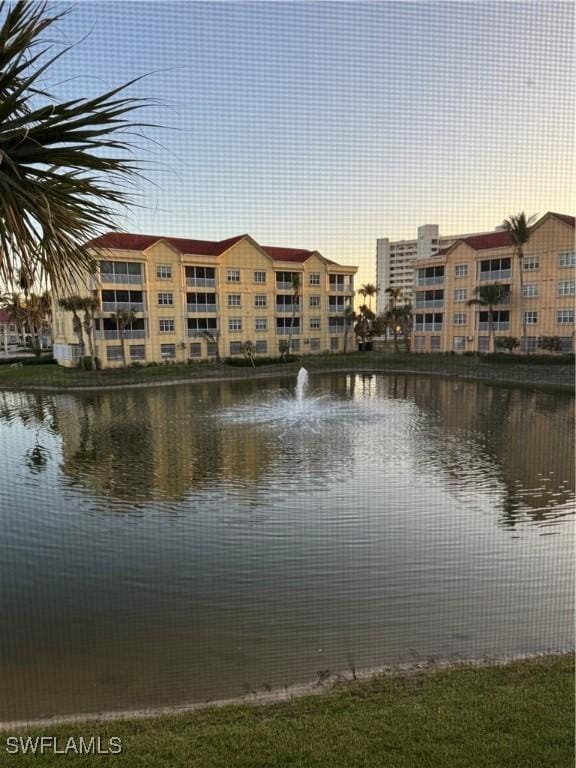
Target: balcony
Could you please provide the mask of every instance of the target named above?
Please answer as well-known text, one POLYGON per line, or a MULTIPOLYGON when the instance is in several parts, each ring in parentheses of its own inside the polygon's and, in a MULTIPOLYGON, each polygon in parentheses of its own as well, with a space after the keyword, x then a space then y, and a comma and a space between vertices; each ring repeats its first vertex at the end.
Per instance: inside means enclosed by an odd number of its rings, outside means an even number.
POLYGON ((187 336, 190 338, 194 338, 203 337, 206 333, 216 337, 219 331, 215 328, 203 329, 192 329, 188 328, 187 331, 187 336))
POLYGON ((416 285, 419 286, 441 284, 444 282, 444 275, 434 275, 436 276, 422 277, 417 276, 416 281, 416 285))
POLYGON ((492 325, 492 330, 497 331, 508 331, 510 326, 509 321, 495 321, 491 324, 488 322, 479 322, 478 327, 479 331, 490 331, 492 325))
POLYGON ((487 272, 479 272, 479 280, 483 281, 506 280, 511 278, 511 269, 505 269, 503 270, 495 270, 487 272))
POLYGON ((117 330, 96 330, 94 333, 96 339, 112 340, 129 339, 146 339, 146 329, 141 329, 135 330, 127 329, 121 333, 117 330))
POLYGON ((277 335, 287 336, 291 334, 296 336, 300 335, 300 327, 296 325, 293 329, 288 327, 277 327, 276 330, 277 335))
POLYGON ((290 290, 290 291, 294 289, 292 282, 288 281, 277 281, 276 284, 276 289, 278 290, 287 291, 285 290, 290 290))
POLYGON ((206 304, 202 303, 198 303, 194 304, 187 304, 187 313, 191 313, 195 314, 200 313, 213 313, 217 312, 217 307, 215 303, 206 304))
POLYGON ((415 309, 441 308, 443 307, 443 299, 436 299, 433 300, 416 301, 415 305, 415 309))
POLYGON ((353 285, 349 284, 339 284, 329 283, 329 292, 337 292, 354 293, 353 285))
POLYGON ((204 278, 186 277, 186 285, 189 287, 204 287, 215 288, 216 282, 215 278, 204 278))
POLYGON ((145 311, 145 306, 143 302, 131 302, 118 301, 114 302, 102 302, 101 307, 102 312, 117 312, 121 310, 132 311, 136 313, 145 311))
POLYGON ((331 314, 344 314, 347 309, 349 309, 349 305, 333 305, 329 304, 328 307, 328 313, 331 314))
POLYGON ((335 334, 344 333, 345 331, 345 326, 343 325, 331 325, 329 324, 328 328, 328 332, 331 334, 335 334))
POLYGON ((288 314, 292 315, 293 310, 295 314, 301 314, 302 309, 300 304, 293 305, 283 304, 285 305, 280 305, 276 304, 276 313, 284 315, 288 314))
POLYGON ((131 284, 144 284, 144 278, 142 274, 139 275, 135 274, 120 274, 101 272, 100 275, 100 279, 102 283, 131 284))
POLYGON ((414 326, 414 331, 418 332, 421 331, 440 331, 444 328, 442 323, 424 323, 414 326))

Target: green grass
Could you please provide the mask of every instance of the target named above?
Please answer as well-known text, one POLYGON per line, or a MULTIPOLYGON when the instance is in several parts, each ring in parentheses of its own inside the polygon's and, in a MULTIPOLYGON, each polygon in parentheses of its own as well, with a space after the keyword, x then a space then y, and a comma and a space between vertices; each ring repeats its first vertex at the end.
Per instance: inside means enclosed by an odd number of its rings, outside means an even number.
POLYGON ((412 371, 436 373, 479 379, 484 379, 531 385, 570 389, 573 383, 574 365, 532 365, 519 360, 515 364, 482 360, 474 357, 444 354, 418 354, 385 352, 357 353, 346 354, 328 354, 303 357, 292 363, 259 366, 257 369, 206 362, 200 363, 151 366, 125 369, 119 368, 93 372, 65 368, 55 365, 25 366, 18 368, 0 365, 0 388, 54 387, 75 388, 182 380, 186 381, 201 378, 248 378, 265 375, 294 375, 300 366, 304 365, 312 372, 325 370, 374 371, 412 371))
POLYGON ((101 736, 104 744, 112 735, 122 739, 122 756, 9 756, 0 761, 4 766, 116 766, 146 768, 375 768, 570 768, 574 765, 574 666, 572 656, 555 656, 514 662, 509 665, 421 672, 411 676, 381 676, 365 682, 351 683, 336 692, 273 705, 213 707, 187 714, 142 720, 47 727, 35 732, 61 737, 101 736))

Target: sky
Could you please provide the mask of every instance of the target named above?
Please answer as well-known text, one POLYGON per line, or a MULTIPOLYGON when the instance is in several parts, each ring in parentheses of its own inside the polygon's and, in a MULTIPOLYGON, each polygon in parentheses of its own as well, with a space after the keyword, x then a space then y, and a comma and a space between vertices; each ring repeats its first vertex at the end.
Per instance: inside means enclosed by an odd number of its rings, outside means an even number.
POLYGON ((88 96, 148 72, 132 93, 159 101, 147 110, 146 119, 163 127, 148 130, 153 141, 142 154, 152 163, 147 172, 150 182, 142 186, 141 206, 120 223, 126 230, 216 241, 247 232, 262 244, 317 250, 332 260, 360 266, 358 282, 375 281, 376 238, 414 238, 419 224, 438 223, 442 235, 491 229, 517 211, 574 213, 573 134, 574 96, 572 87, 574 7, 572 3, 476 2, 269 2, 84 2, 75 6, 52 36, 74 46, 50 75, 65 96, 88 96))

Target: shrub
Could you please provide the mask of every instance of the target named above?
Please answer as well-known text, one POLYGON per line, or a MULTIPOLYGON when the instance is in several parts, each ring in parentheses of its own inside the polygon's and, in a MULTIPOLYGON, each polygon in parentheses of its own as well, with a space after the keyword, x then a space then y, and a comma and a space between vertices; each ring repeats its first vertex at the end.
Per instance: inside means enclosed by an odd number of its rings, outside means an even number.
POLYGON ((0 358, 0 365, 10 365, 16 363, 20 363, 24 366, 35 365, 56 364, 56 362, 52 356, 48 356, 33 358, 10 357, 8 358, 0 358))
POLYGON ((518 338, 510 336, 503 337, 495 337, 495 347, 498 349, 507 349, 511 354, 514 349, 520 346, 520 342, 518 338))
MULTIPOLYGON (((293 355, 288 355, 285 359, 281 357, 260 357, 254 358, 254 364, 256 367, 260 366, 295 362, 298 358, 293 355)), ((224 360, 225 364, 236 367, 243 367, 252 366, 252 363, 249 359, 236 357, 231 357, 224 360)))
POLYGON ((493 353, 482 356, 480 360, 486 363, 503 363, 533 365, 574 365, 575 359, 574 353, 560 354, 555 356, 545 355, 511 355, 507 353, 493 353))
POLYGON ((562 352, 562 342, 560 337, 554 336, 544 336, 537 339, 537 344, 538 348, 546 351, 555 352, 562 352))

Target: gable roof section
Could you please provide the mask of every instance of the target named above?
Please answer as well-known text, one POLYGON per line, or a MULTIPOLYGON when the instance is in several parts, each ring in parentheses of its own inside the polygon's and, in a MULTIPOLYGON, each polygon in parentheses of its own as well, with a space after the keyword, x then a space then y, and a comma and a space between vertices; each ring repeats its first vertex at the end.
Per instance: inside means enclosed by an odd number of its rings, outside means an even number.
MULTIPOLYGON (((217 257, 241 240, 247 238, 273 260, 298 263, 303 263, 318 252, 308 250, 267 246, 261 246, 248 235, 244 234, 220 241, 209 241, 141 234, 114 232, 109 232, 89 242, 95 247, 106 249, 144 251, 159 241, 164 241, 183 254, 197 255, 217 257)), ((318 254, 328 265, 336 263, 318 254)))

